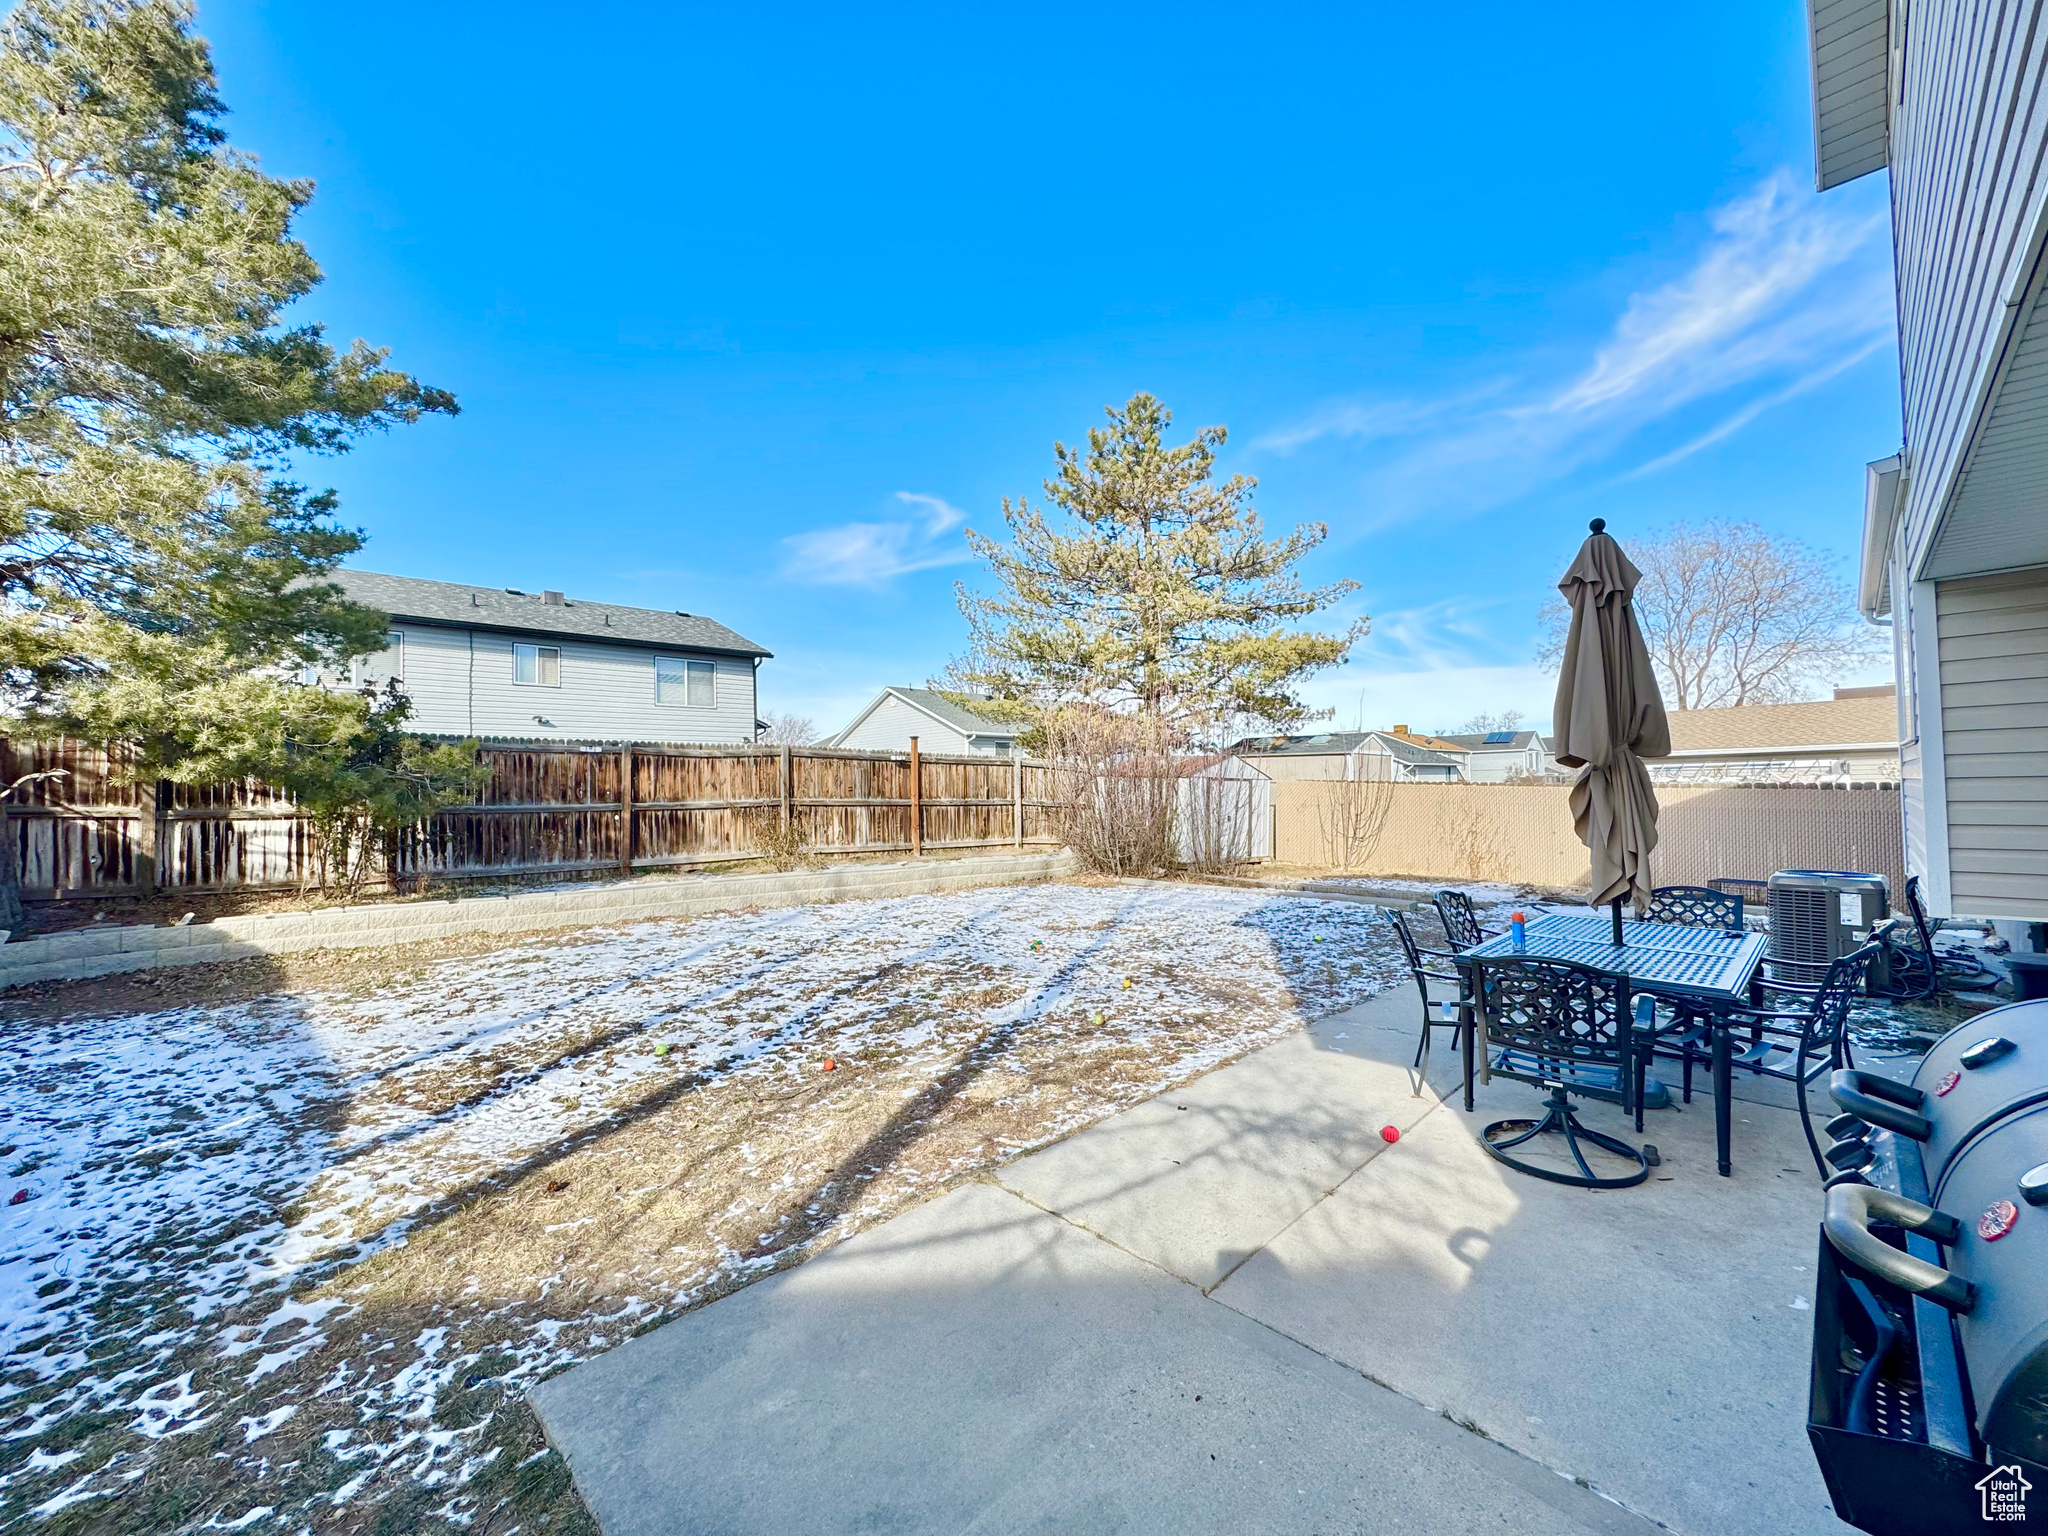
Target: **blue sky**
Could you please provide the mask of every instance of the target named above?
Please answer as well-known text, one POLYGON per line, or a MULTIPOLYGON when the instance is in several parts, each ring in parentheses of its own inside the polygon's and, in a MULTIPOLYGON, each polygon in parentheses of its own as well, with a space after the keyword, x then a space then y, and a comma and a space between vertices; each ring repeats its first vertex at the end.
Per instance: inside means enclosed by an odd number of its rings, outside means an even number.
POLYGON ((962 643, 951 584, 975 578, 959 529, 996 529, 1003 494, 1037 496, 1053 454, 1140 387, 1166 400, 1180 429, 1227 424, 1226 469, 1255 475, 1268 525, 1324 520, 1332 533, 1306 574, 1357 579, 1374 634, 1309 692, 1342 723, 1448 729, 1482 708, 1547 720, 1551 684, 1533 662, 1538 612, 1593 515, 1622 537, 1687 517, 1747 516, 1852 562, 1865 461, 1893 452, 1900 436, 1884 176, 1813 195, 1803 10, 1797 0, 1711 6, 778 7, 281 4, 220 0, 203 7, 237 146, 320 189, 300 229, 329 276, 305 310, 459 395, 465 410, 305 467, 370 537, 364 568, 712 614, 769 648, 761 702, 837 729, 880 684, 924 682, 962 643))

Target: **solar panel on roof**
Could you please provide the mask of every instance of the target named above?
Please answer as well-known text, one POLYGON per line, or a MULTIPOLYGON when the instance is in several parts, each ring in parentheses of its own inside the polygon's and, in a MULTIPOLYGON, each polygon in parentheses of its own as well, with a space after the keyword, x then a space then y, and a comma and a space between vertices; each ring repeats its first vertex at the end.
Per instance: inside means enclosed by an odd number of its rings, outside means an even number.
POLYGON ((1490 745, 1511 744, 1514 740, 1517 733, 1512 731, 1494 731, 1486 734, 1483 744, 1490 745))

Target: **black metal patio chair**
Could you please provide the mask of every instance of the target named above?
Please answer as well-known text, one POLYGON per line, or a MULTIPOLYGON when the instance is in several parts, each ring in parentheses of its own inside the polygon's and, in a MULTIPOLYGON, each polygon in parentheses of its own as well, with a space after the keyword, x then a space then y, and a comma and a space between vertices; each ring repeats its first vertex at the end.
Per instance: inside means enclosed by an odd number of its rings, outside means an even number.
POLYGON ((1766 1000, 1779 1006, 1721 1007, 1676 1038, 1665 1036, 1658 1048, 1683 1060, 1684 1099, 1690 1103, 1693 1064, 1711 1061, 1711 1029, 1748 1029, 1751 1038, 1737 1047, 1731 1042, 1731 1069, 1787 1082, 1794 1086, 1803 1130, 1816 1166, 1824 1178, 1832 1174, 1813 1129, 1807 1093, 1811 1083, 1834 1070, 1855 1065, 1847 1028, 1850 1011, 1877 950, 1870 942, 1831 963, 1817 985, 1765 978, 1758 986, 1766 1000))
POLYGON ((1561 961, 1505 958, 1471 961, 1477 1022, 1491 1073, 1549 1089, 1541 1120, 1501 1120, 1485 1127, 1481 1138, 1490 1154, 1508 1166, 1538 1178, 1584 1188, 1619 1189, 1644 1182, 1651 1164, 1644 1150, 1582 1124, 1571 1105, 1572 1094, 1616 1102, 1634 1114, 1640 1131, 1643 1086, 1650 1041, 1637 1025, 1628 976, 1561 961), (1550 1134, 1561 1135, 1578 1173, 1511 1157, 1511 1150, 1550 1134), (1584 1154, 1587 1144, 1634 1167, 1622 1175, 1597 1173, 1584 1154))
MULTIPOLYGON (((1652 902, 1641 920, 1667 925, 1710 928, 1736 932, 1743 930, 1744 898, 1739 894, 1698 886, 1667 886, 1654 888, 1652 902)), ((1660 1039, 1682 1037, 1700 1027, 1701 1013, 1681 998, 1665 998, 1666 1015, 1657 1032, 1660 1039)), ((1690 1102, 1689 1082, 1684 1101, 1690 1102)))
POLYGON ((1412 1070, 1416 1081, 1415 1094, 1419 1097, 1426 1081, 1433 1029, 1441 1028, 1462 1030, 1471 1019, 1469 982, 1452 952, 1423 947, 1415 941, 1404 913, 1389 907, 1382 912, 1398 938, 1421 997, 1423 1012, 1423 1026, 1412 1070), (1430 983, 1436 982, 1454 989, 1456 1001, 1431 998, 1430 983))
POLYGON ((1713 928, 1740 932, 1743 927, 1744 898, 1740 895, 1697 886, 1665 886, 1654 889, 1652 902, 1644 915, 1643 921, 1673 925, 1713 928))
POLYGON ((1496 935, 1480 925, 1470 899, 1461 891, 1446 888, 1437 891, 1431 899, 1447 938, 1455 950, 1466 950, 1496 935))

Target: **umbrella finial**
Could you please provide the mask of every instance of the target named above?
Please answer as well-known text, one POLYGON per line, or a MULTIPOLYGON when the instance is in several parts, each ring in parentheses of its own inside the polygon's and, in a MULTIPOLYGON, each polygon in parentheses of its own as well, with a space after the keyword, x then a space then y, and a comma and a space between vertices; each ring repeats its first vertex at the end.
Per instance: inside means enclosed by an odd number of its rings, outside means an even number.
POLYGON ((1606 523, 1604 519, 1595 517, 1589 524, 1590 530, 1593 534, 1599 534, 1605 531, 1606 523))

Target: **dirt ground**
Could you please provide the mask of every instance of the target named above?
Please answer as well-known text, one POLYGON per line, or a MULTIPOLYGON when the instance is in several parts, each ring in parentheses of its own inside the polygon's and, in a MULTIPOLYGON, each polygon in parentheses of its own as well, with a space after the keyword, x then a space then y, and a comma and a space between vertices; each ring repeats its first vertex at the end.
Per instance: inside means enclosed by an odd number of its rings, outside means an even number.
POLYGON ((1068 883, 634 925, 630 928, 299 957, 28 989, 9 995, 0 1029, 0 1156, 9 1159, 0 1215, 0 1524, 54 1532, 167 1532, 209 1525, 256 1531, 589 1531, 587 1517, 522 1400, 533 1381, 810 1254, 914 1203, 1406 978, 1375 907, 1237 890, 1068 883))

